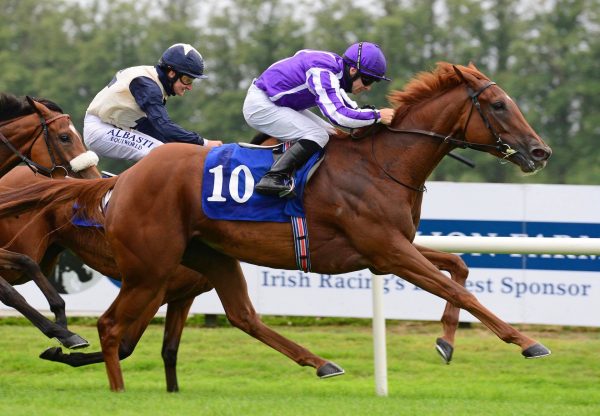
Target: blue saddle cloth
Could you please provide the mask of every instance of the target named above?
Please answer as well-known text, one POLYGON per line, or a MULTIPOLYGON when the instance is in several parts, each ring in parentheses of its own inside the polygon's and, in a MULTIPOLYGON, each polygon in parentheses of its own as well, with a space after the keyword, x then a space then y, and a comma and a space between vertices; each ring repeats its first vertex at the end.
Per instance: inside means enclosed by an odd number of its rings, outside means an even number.
POLYGON ((269 169, 273 163, 273 154, 272 149, 260 149, 243 147, 237 144, 228 144, 211 149, 205 161, 202 189, 202 207, 205 213, 209 218, 217 220, 235 220, 281 222, 289 222, 291 217, 305 217, 302 200, 305 185, 310 170, 321 158, 323 151, 316 153, 309 160, 295 175, 296 186, 294 198, 279 198, 278 196, 264 195, 254 192, 254 186, 269 169))

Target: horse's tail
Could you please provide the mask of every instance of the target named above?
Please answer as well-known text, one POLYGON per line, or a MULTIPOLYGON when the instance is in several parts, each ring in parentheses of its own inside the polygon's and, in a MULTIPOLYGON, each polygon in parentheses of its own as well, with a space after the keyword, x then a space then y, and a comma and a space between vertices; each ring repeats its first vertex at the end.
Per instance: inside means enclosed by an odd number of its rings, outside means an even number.
POLYGON ((77 206, 77 214, 94 222, 103 223, 103 215, 100 209, 100 204, 103 196, 114 187, 119 177, 115 176, 107 179, 54 179, 36 183, 17 189, 0 189, 0 218, 15 215, 34 210, 45 212, 66 203, 72 203, 77 206))

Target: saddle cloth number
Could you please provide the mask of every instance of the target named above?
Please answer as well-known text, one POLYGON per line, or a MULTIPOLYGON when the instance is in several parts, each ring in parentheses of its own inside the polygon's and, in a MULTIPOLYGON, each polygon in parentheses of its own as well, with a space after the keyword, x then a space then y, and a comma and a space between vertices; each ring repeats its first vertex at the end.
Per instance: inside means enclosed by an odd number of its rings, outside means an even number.
MULTIPOLYGON (((253 195, 255 181, 250 170, 247 166, 242 164, 234 168, 231 173, 229 180, 229 194, 234 201, 240 204, 247 202, 253 195), (243 195, 239 196, 240 173, 244 172, 244 182, 243 195)), ((212 195, 206 199, 211 202, 226 202, 227 200, 223 195, 224 178, 223 175, 223 165, 218 165, 208 170, 214 175, 213 190, 212 195)))

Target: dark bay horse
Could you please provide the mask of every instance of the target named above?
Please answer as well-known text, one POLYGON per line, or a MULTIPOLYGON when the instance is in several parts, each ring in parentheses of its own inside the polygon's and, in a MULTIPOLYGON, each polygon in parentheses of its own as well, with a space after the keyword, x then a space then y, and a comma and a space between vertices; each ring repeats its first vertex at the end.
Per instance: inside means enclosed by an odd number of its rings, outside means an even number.
POLYGON ((82 178, 99 178, 100 174, 95 167, 99 158, 92 152, 86 150, 81 136, 72 123, 69 115, 64 113, 60 107, 51 101, 43 99, 36 100, 30 97, 21 98, 7 93, 0 93, 0 176, 5 174, 16 165, 22 162, 26 164, 34 171, 50 177, 62 177, 66 175, 82 178))
MULTIPOLYGON (((44 99, 20 98, 8 93, 0 93, 0 177, 22 162, 34 172, 48 177, 63 177, 67 175, 79 178, 99 178, 100 174, 96 167, 99 158, 92 152, 87 151, 80 134, 75 128, 68 115, 54 102, 44 99)), ((87 341, 65 329, 67 322, 64 310, 64 301, 40 271, 36 263, 22 254, 0 250, 0 268, 18 270, 27 276, 26 280, 11 282, 16 285, 32 279, 48 300, 50 307, 56 317, 56 324, 52 323, 28 305, 19 293, 4 279, 0 276, 0 301, 16 309, 29 319, 49 337, 55 337, 64 345, 72 348, 87 346, 87 341)))
MULTIPOLYGON (((504 91, 475 68, 439 63, 435 71, 418 74, 402 91, 393 92, 389 99, 397 108, 391 127, 378 126, 357 136, 366 136, 360 140, 334 136, 328 145, 325 159, 306 187, 304 201, 311 240, 310 249, 313 272, 339 274, 367 268, 379 274, 394 274, 472 314, 504 341, 518 345, 526 358, 550 355, 547 348, 501 320, 479 302, 476 297, 457 282, 447 278, 412 242, 418 227, 424 182, 443 157, 457 146, 470 147, 510 161, 526 172, 536 172, 546 165, 552 151, 527 123, 516 104, 504 91)), ((111 390, 122 390, 124 386, 118 351, 122 338, 129 328, 141 321, 149 321, 161 304, 173 271, 180 263, 201 273, 214 272, 229 276, 241 273, 237 259, 274 268, 296 269, 296 264, 290 224, 211 220, 203 213, 200 192, 207 149, 183 144, 168 144, 155 150, 119 177, 106 179, 73 181, 65 180, 49 181, 0 195, 0 216, 12 215, 40 204, 50 206, 76 200, 81 214, 97 221, 104 221, 106 235, 123 280, 119 295, 99 320, 98 328, 111 390), (111 187, 113 192, 105 220, 98 208, 101 199, 111 187)), ((225 287, 220 299, 234 289, 225 287)))

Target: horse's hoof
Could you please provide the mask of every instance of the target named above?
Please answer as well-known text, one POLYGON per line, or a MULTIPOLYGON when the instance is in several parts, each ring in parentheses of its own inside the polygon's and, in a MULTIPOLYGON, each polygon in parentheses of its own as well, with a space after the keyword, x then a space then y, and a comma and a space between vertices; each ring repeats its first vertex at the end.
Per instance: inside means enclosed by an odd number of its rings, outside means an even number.
POLYGON ((436 349, 438 353, 446 364, 450 364, 451 360, 452 360, 453 350, 454 350, 453 346, 443 339, 441 338, 437 338, 436 341, 436 349))
POLYGON ((523 351, 522 350, 522 354, 526 359, 538 358, 550 355, 551 351, 540 343, 537 343, 523 351))
POLYGON ((59 347, 51 347, 49 348, 48 348, 39 355, 39 358, 46 360, 52 361, 56 361, 56 358, 61 355, 63 355, 62 353, 62 349, 59 347))
POLYGON ((336 364, 332 362, 328 362, 317 369, 317 373, 318 377, 323 378, 328 378, 342 375, 346 372, 336 364))
POLYGON ((88 347, 89 345, 88 341, 76 334, 74 334, 65 339, 58 339, 58 340, 61 344, 67 348, 72 349, 78 349, 88 347))

